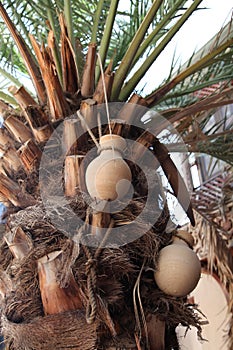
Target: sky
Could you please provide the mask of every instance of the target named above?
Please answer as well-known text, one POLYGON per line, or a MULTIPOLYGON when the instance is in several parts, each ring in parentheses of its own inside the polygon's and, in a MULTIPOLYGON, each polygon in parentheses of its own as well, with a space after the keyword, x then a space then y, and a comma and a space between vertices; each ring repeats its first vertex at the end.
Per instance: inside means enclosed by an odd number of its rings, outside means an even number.
POLYGON ((199 7, 203 8, 203 10, 195 11, 168 45, 166 48, 147 73, 144 78, 141 85, 148 84, 144 92, 149 93, 152 89, 156 88, 169 73, 169 69, 171 65, 172 60, 175 50, 176 54, 175 57, 180 59, 180 63, 185 63, 195 51, 199 49, 209 41, 221 28, 224 25, 230 20, 233 9, 233 4, 232 0, 204 0, 199 7), (153 75, 153 81, 151 78, 153 75))
POLYGON ((221 27, 229 21, 233 10, 233 4, 232 0, 205 0, 201 3, 200 7, 207 9, 199 10, 192 14, 192 15, 180 30, 176 38, 176 44, 177 54, 181 54, 183 59, 187 60, 196 48, 200 48, 215 35, 217 31, 221 29, 221 27))

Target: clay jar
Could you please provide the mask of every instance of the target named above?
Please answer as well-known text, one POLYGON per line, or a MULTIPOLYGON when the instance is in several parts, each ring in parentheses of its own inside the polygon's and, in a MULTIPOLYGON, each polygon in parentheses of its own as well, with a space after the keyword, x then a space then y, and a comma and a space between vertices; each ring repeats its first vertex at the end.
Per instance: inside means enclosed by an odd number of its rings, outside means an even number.
POLYGON ((154 274, 155 281, 159 288, 165 293, 172 296, 179 297, 183 297, 189 294, 196 286, 200 278, 201 272, 201 265, 199 260, 195 252, 189 247, 193 247, 193 238, 189 232, 179 230, 176 236, 174 236, 172 244, 165 247, 160 252, 157 269, 154 274))
POLYGON ((103 200, 109 200, 122 199, 129 190, 132 178, 131 170, 122 157, 122 153, 126 147, 126 141, 121 137, 117 135, 112 135, 108 134, 101 137, 100 140, 100 154, 88 166, 86 172, 86 183, 87 189, 91 197, 103 200))

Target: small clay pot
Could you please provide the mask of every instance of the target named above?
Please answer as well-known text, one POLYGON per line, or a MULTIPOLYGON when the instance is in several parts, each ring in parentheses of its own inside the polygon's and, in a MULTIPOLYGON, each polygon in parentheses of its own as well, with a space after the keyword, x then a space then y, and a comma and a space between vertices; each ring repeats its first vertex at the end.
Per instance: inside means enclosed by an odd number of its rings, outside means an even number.
POLYGON ((110 200, 121 199, 129 190, 132 178, 131 170, 128 165, 124 160, 122 156, 122 153, 126 146, 126 141, 121 137, 117 135, 105 135, 100 138, 100 146, 101 148, 100 155, 97 157, 88 165, 85 176, 87 189, 91 197, 103 200, 110 200))
POLYGON ((189 294, 196 286, 200 278, 201 272, 201 265, 199 260, 196 254, 189 246, 191 246, 193 242, 193 238, 188 232, 182 231, 175 236, 172 244, 165 247, 160 252, 157 269, 154 274, 155 281, 159 288, 165 293, 172 296, 179 297, 183 297, 189 294))
POLYGON ((100 139, 99 143, 102 150, 105 150, 109 148, 123 152, 125 149, 127 145, 126 140, 120 136, 119 135, 111 134, 107 134, 103 136, 100 139))

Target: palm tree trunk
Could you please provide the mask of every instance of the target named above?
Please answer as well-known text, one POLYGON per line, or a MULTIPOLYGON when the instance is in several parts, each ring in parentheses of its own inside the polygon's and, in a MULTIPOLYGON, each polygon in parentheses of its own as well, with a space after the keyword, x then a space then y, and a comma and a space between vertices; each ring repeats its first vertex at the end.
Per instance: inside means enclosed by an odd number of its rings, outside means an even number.
MULTIPOLYGON (((98 154, 93 149, 98 145, 99 137, 110 132, 119 136, 124 136, 144 146, 144 150, 153 148, 153 154, 160 163, 179 200, 186 210, 190 220, 194 224, 191 204, 186 209, 187 190, 165 147, 152 135, 131 124, 135 117, 140 118, 145 112, 146 100, 134 93, 129 104, 122 105, 115 119, 109 125, 104 110, 95 111, 104 102, 105 96, 103 88, 105 83, 107 96, 111 96, 114 76, 109 66, 95 87, 96 43, 89 46, 80 89, 79 72, 71 70, 77 69, 67 35, 66 23, 61 19, 63 30, 62 61, 63 73, 63 86, 60 80, 51 46, 40 46, 31 35, 31 41, 37 57, 42 79, 40 86, 45 86, 47 101, 37 103, 24 88, 10 90, 21 107, 22 115, 4 105, 7 134, 1 133, 2 139, 9 146, 2 159, 8 164, 7 168, 2 165, 0 176, 0 194, 8 204, 6 233, 0 247, 0 278, 4 283, 1 293, 3 299, 2 330, 6 344, 10 350, 41 349, 112 350, 116 349, 147 350, 160 350, 171 349, 176 346, 175 329, 179 323, 195 326, 201 331, 200 320, 193 306, 186 304, 186 297, 175 298, 162 292, 155 283, 154 276, 161 248, 171 243, 173 231, 166 231, 170 216, 165 202, 162 209, 157 205, 146 212, 147 224, 145 232, 141 222, 135 221, 147 204, 146 192, 151 191, 156 204, 161 189, 156 181, 152 182, 149 189, 140 166, 128 161, 135 192, 128 204, 116 212, 111 202, 100 202, 86 193, 85 174, 87 166, 98 154), (182 183, 182 195, 178 194, 177 182, 182 183), (46 201, 42 194, 44 185, 48 191, 46 201), (150 225, 150 217, 157 217, 156 222, 150 225), (62 168, 62 175, 59 179, 59 168, 62 168), (142 114, 137 115, 137 105, 142 114), (125 114, 125 123, 120 121, 125 114), (70 118, 73 111, 78 112, 70 118)), ((135 162, 143 158, 144 153, 137 149, 132 151, 135 162)), ((150 173, 155 171, 151 163, 150 173)))

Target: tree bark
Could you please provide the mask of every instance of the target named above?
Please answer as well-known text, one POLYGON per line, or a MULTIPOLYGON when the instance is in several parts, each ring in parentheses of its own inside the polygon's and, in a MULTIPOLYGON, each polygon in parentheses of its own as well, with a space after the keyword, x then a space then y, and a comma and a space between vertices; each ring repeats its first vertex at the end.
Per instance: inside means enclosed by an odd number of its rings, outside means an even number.
POLYGON ((72 156, 67 156, 65 160, 64 176, 65 186, 65 195, 69 197, 73 197, 77 195, 80 189, 79 184, 80 186, 80 179, 79 181, 80 175, 80 166, 82 161, 84 157, 83 156, 75 155, 70 155, 72 156))
POLYGON ((0 150, 3 152, 4 160, 9 165, 9 169, 11 169, 16 172, 20 170, 22 168, 22 164, 18 156, 17 152, 15 148, 9 147, 5 149, 0 146, 0 150))
POLYGON ((48 101, 51 116, 53 120, 57 120, 62 119, 70 113, 70 109, 67 102, 66 102, 65 98, 55 67, 50 49, 45 49, 43 45, 40 49, 38 44, 31 34, 30 37, 34 50, 36 54, 41 71, 45 86, 47 91, 48 101))
POLYGON ((150 350, 165 350, 165 322, 160 320, 159 320, 157 316, 152 314, 148 314, 146 318, 148 335, 150 347, 150 350))
POLYGON ((8 91, 12 94, 23 110, 28 106, 31 105, 35 106, 37 105, 39 106, 29 93, 26 90, 22 85, 19 89, 15 86, 10 86, 8 89, 8 91))
POLYGON ((95 67, 96 55, 96 51, 97 45, 93 43, 89 45, 86 61, 83 73, 82 83, 81 90, 81 95, 85 98, 91 97, 92 96, 94 92, 95 76, 95 67))
POLYGON ((94 93, 93 98, 97 103, 98 104, 99 104, 110 101, 111 94, 114 77, 114 73, 111 71, 112 65, 113 64, 110 64, 104 73, 104 81, 102 76, 100 76, 99 80, 94 93), (105 101, 105 97, 104 88, 105 87, 107 97, 107 101, 105 101))
POLYGON ((12 134, 16 141, 21 142, 19 143, 24 143, 33 137, 31 132, 29 128, 20 120, 14 116, 10 116, 5 120, 5 124, 10 133, 12 134))
POLYGON ((36 204, 36 200, 29 194, 25 191, 15 182, 8 177, 3 174, 0 174, 0 194, 1 194, 9 200, 14 206, 24 208, 36 204))
POLYGON ((42 153, 38 146, 36 145, 32 139, 30 139, 23 145, 19 148, 18 153, 19 156, 21 160, 25 167, 26 172, 30 173, 34 170, 35 170, 38 164, 41 157, 42 153))
POLYGON ((43 257, 38 260, 38 269, 40 289, 44 312, 47 315, 51 314, 55 314, 67 311, 76 310, 82 308, 82 305, 79 294, 79 289, 77 284, 75 281, 71 271, 70 272, 69 280, 68 284, 65 288, 61 288, 57 282, 58 264, 59 260, 62 255, 62 251, 56 251, 43 257))
POLYGON ((13 255, 16 259, 22 259, 28 254, 32 247, 32 242, 28 236, 25 233, 21 227, 17 227, 14 233, 10 231, 6 234, 5 234, 4 238, 9 248, 13 255))

